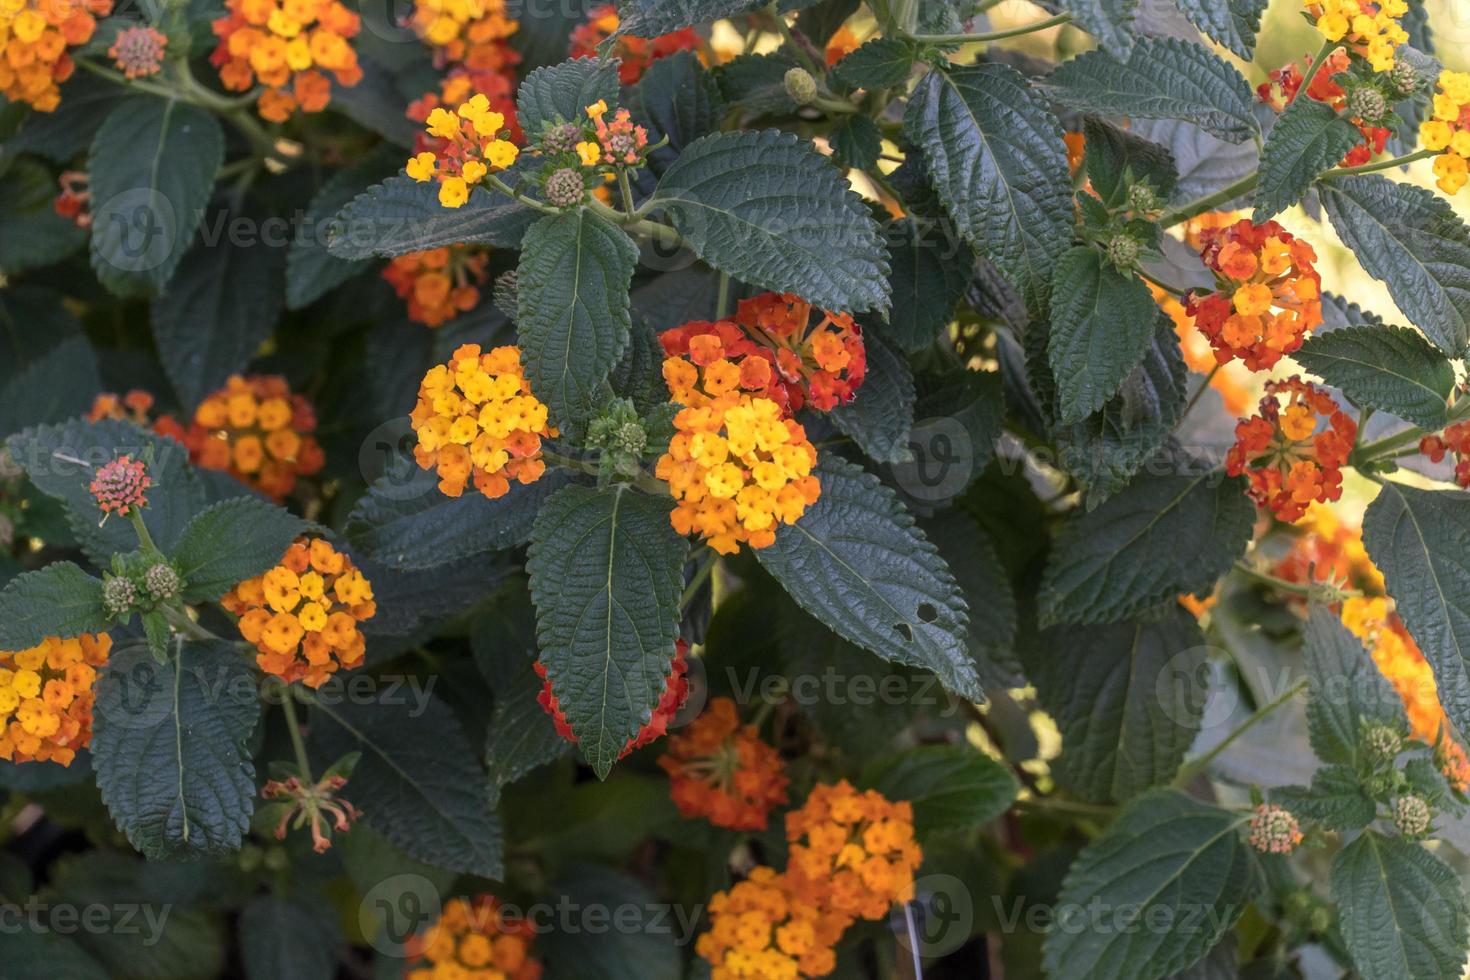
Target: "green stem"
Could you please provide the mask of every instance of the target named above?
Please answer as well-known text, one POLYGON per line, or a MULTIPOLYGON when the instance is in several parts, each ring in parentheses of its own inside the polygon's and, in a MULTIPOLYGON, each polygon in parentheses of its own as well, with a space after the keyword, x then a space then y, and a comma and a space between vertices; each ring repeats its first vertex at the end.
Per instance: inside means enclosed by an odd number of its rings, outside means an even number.
MULTIPOLYGON (((1412 427, 1366 444, 1361 444, 1354 449, 1350 461, 1355 465, 1361 465, 1397 455, 1410 447, 1416 446, 1426 432, 1420 428, 1412 427)), ((1470 397, 1463 397, 1450 408, 1446 418, 1446 426, 1453 425, 1470 419, 1470 397)), ((1366 425, 1360 424, 1359 432, 1365 431, 1366 425)))
POLYGON ((1321 176, 1325 178, 1373 173, 1401 166, 1440 155, 1444 151, 1435 151, 1426 149, 1381 161, 1368 163, 1353 167, 1335 168, 1325 171, 1321 176))
POLYGON ((1185 291, 1177 287, 1171 285, 1159 279, 1140 266, 1137 271, 1141 278, 1176 297, 1182 299, 1185 295, 1185 291))
POLYGON ((182 608, 171 606, 160 606, 159 609, 170 626, 175 632, 196 640, 219 640, 220 638, 190 618, 182 608))
POLYGON ((790 47, 805 69, 815 78, 821 78, 825 73, 823 68, 816 64, 809 51, 795 39, 784 17, 778 9, 776 4, 772 3, 767 8, 767 13, 774 22, 786 45, 790 47))
POLYGON ((543 213, 550 214, 560 213, 560 209, 516 192, 497 175, 491 174, 484 179, 490 186, 516 201, 543 213))
POLYGON ((618 180, 624 211, 631 217, 635 217, 637 213, 633 197, 633 193, 627 168, 618 167, 618 180))
POLYGON ((283 704, 285 717, 301 779, 308 786, 314 785, 316 780, 312 777, 304 742, 295 710, 294 697, 289 687, 284 690, 283 704))
POLYGON ((724 320, 729 314, 730 282, 728 274, 721 271, 719 275, 716 314, 716 320, 724 320))
POLYGON ((1254 189, 1261 178, 1258 171, 1249 174, 1217 192, 1202 197, 1168 212, 1161 216, 1158 223, 1161 228, 1166 228, 1215 209, 1230 202, 1254 189))
POLYGON ((919 34, 912 35, 912 39, 918 42, 934 44, 960 44, 996 41, 1016 37, 1069 23, 1073 20, 1071 13, 1062 13, 1047 19, 1018 27, 993 32, 974 34, 935 34, 931 35, 919 34))
POLYGON ((129 510, 128 517, 139 541, 141 547, 145 552, 153 554, 161 554, 144 522, 140 508, 134 507, 129 510))
POLYGON ((1232 744, 1255 725, 1286 703, 1307 687, 1308 679, 1304 677, 1296 681, 1275 698, 1260 708, 1231 732, 1219 743, 1203 755, 1183 765, 1173 781, 1174 787, 1183 787, 1196 776, 1203 772, 1232 744))
POLYGON ((1177 429, 1201 400, 1213 380, 1222 366, 1217 362, 1205 377, 1200 385, 1190 398, 1183 411, 1178 422, 1175 427, 1177 429))
POLYGON ((1296 92, 1293 96, 1292 100, 1306 92, 1317 74, 1325 64, 1333 50, 1339 46, 1339 42, 1329 40, 1324 43, 1313 60, 1296 92))
POLYGON ((1242 560, 1234 563, 1235 570, 1252 580, 1280 591, 1304 597, 1312 596, 1314 590, 1312 585, 1292 582, 1257 570, 1242 560))
POLYGON ((1110 818, 1116 814, 1117 808, 1112 806, 1059 799, 1052 797, 1034 796, 1030 798, 1015 800, 1013 806, 1017 809, 1041 813, 1050 813, 1086 817, 1110 818))
POLYGON ((700 565, 685 588, 680 601, 680 609, 686 607, 705 582, 711 575, 718 561, 718 554, 710 550, 702 560, 700 565))
MULTIPOLYGON (((542 457, 545 463, 593 476, 601 476, 599 463, 589 460, 578 460, 543 448, 542 457)), ((668 485, 664 482, 641 472, 631 482, 633 486, 652 494, 662 496, 670 496, 668 485)))

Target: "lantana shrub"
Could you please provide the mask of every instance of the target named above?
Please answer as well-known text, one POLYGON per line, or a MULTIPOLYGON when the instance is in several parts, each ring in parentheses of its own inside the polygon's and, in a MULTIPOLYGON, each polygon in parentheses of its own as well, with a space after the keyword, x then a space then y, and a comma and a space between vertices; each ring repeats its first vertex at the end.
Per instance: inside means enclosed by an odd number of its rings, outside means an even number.
POLYGON ((1468 963, 1470 665, 1470 235, 1464 219, 1470 135, 1465 5, 1435 0, 800 0, 762 5, 741 0, 421 0, 377 10, 333 0, 0 1, 0 977, 767 980, 985 977, 1120 980, 1214 977, 1461 978, 1468 963))

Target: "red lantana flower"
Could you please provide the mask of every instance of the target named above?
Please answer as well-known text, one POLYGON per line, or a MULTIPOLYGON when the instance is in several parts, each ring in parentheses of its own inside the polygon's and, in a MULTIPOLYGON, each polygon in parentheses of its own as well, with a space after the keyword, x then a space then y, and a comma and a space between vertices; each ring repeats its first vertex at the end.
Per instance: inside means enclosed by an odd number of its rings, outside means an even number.
POLYGON ((1268 382, 1258 415, 1237 423, 1235 444, 1226 455, 1226 471, 1232 476, 1245 475, 1250 483, 1248 493, 1258 506, 1269 508, 1281 521, 1298 520, 1313 501, 1335 501, 1341 497, 1342 467, 1346 462, 1356 439, 1357 425, 1326 392, 1294 376, 1285 380, 1268 382), (1319 425, 1319 418, 1326 419, 1325 427, 1319 425))

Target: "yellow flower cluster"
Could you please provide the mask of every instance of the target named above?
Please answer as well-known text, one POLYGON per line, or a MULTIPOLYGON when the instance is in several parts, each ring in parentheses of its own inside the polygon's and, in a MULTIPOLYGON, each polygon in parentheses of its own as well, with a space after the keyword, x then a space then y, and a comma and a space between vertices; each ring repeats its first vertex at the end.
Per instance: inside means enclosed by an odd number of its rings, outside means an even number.
POLYGON ((69 767, 77 750, 89 745, 92 727, 93 688, 98 668, 106 662, 111 648, 111 636, 85 634, 73 639, 48 638, 39 645, 24 651, 0 652, 0 758, 11 762, 52 761, 69 767))
POLYGON ((1426 150, 1442 151, 1433 164, 1439 187, 1447 193, 1456 194, 1470 179, 1470 72, 1444 71, 1439 75, 1430 118, 1421 125, 1420 138, 1426 150))
POLYGON ((548 424, 548 407, 535 397, 523 372, 519 347, 502 346, 482 355, 480 345, 468 344, 457 349, 448 365, 435 365, 424 377, 410 422, 419 439, 413 455, 421 469, 437 468, 440 491, 453 498, 461 495, 470 479, 483 495, 493 499, 508 493, 510 477, 525 485, 539 479, 546 467, 541 454, 541 438, 558 435, 548 424))
POLYGON ((298 108, 307 113, 321 112, 331 100, 330 72, 341 86, 350 87, 360 83, 363 73, 349 40, 360 32, 361 17, 336 0, 226 0, 226 14, 213 22, 212 29, 220 39, 210 60, 219 69, 221 81, 228 90, 245 92, 258 84, 265 86, 257 101, 258 113, 268 121, 283 122, 298 108))
POLYGON ((376 614, 372 586, 346 555, 338 552, 328 541, 318 539, 308 542, 303 539, 292 544, 278 565, 261 576, 242 582, 221 599, 222 606, 239 616, 239 628, 243 638, 257 647, 257 662, 261 669, 289 683, 300 679, 309 687, 318 688, 339 668, 351 668, 361 664, 366 644, 357 624, 376 614))
POLYGON ((841 918, 800 901, 792 892, 787 877, 766 866, 753 868, 748 877, 725 892, 716 893, 708 904, 712 927, 696 941, 696 953, 712 964, 711 980, 796 980, 801 977, 824 977, 836 967, 833 949, 848 922, 841 918))
POLYGON ((76 65, 67 50, 86 44, 92 37, 99 17, 107 16, 112 10, 112 0, 0 0, 0 96, 12 101, 27 103, 43 113, 55 110, 60 101, 59 85, 72 75, 76 65))
POLYGON ((491 172, 505 169, 514 163, 519 153, 518 148, 502 135, 506 127, 504 114, 492 110, 486 94, 476 94, 453 112, 443 107, 434 108, 428 115, 426 128, 428 135, 437 141, 436 149, 419 152, 405 165, 408 176, 421 183, 437 177, 440 183, 438 200, 445 208, 458 208, 467 202, 471 190, 491 172))
POLYGON ((498 899, 486 893, 473 899, 458 897, 446 901, 438 919, 424 930, 411 936, 405 946, 407 962, 405 980, 540 980, 543 965, 529 953, 536 934, 530 920, 509 917, 498 899))
POLYGON ((436 49, 441 61, 463 64, 474 71, 500 71, 513 64, 518 58, 503 42, 517 31, 518 21, 507 17, 505 0, 414 0, 414 11, 408 22, 416 34, 436 49))
MULTIPOLYGON (((656 477, 667 481, 677 503, 670 520, 681 534, 700 533, 721 554, 735 553, 743 540, 756 549, 772 545, 778 525, 795 523, 820 495, 820 483, 812 472, 818 457, 801 424, 784 417, 776 402, 737 391, 739 370, 731 365, 732 377, 725 383, 705 372, 705 389, 721 391, 704 406, 682 408, 673 421, 677 431, 656 466, 656 477)), ((683 358, 667 358, 664 369, 671 388, 694 383, 684 376, 698 370, 683 358)))
POLYGON ((1409 41, 1409 35, 1399 21, 1408 11, 1407 0, 1308 0, 1306 7, 1308 13, 1315 18, 1317 30, 1327 41, 1343 41, 1351 51, 1366 58, 1376 72, 1386 72, 1393 68, 1395 48, 1409 41))

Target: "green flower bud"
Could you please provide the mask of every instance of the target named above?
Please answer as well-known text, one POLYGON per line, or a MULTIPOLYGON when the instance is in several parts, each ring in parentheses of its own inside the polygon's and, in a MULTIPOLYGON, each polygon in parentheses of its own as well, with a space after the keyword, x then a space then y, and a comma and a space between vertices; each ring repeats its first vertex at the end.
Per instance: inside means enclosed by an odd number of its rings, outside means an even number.
POLYGON ((104 580, 103 595, 103 605, 113 617, 120 617, 131 611, 137 599, 137 588, 131 579, 124 577, 108 576, 104 580))
POLYGON ((1429 805, 1423 798, 1413 795, 1404 795, 1395 801, 1393 809, 1393 817, 1395 825, 1402 834, 1408 837, 1420 837, 1428 831, 1432 815, 1429 805))
POLYGON ((813 102, 817 95, 817 85, 811 74, 801 67, 793 67, 787 71, 784 77, 784 83, 785 89, 790 98, 799 105, 807 105, 813 102))
POLYGON ((547 179, 545 185, 545 195, 548 203, 557 207, 568 208, 580 204, 584 198, 586 189, 582 173, 574 168, 567 167, 555 170, 547 179))
POLYGON ((144 575, 144 588, 152 599, 159 602, 167 602, 178 596, 182 584, 178 573, 167 563, 159 563, 147 569, 144 575))

